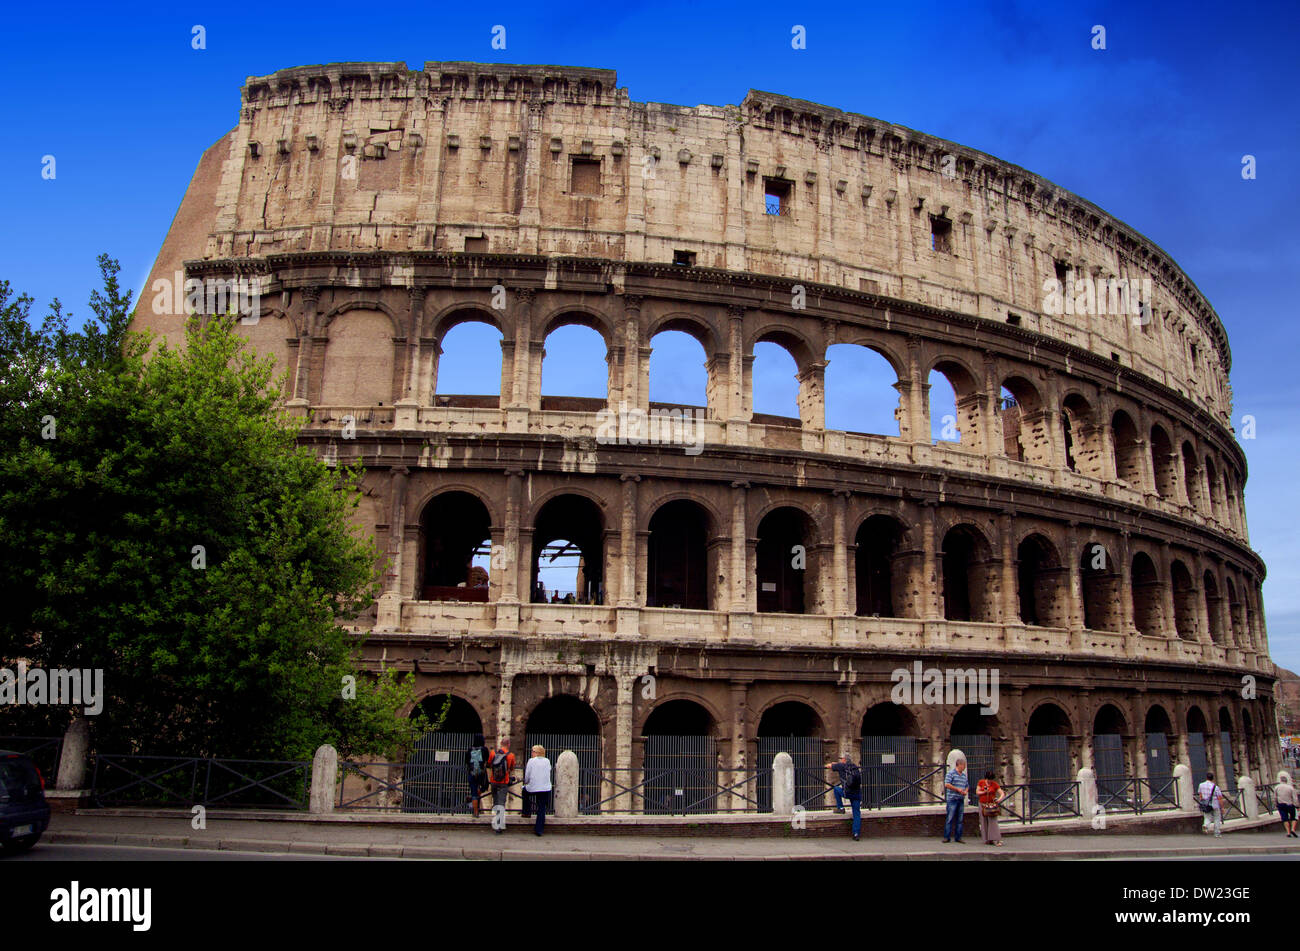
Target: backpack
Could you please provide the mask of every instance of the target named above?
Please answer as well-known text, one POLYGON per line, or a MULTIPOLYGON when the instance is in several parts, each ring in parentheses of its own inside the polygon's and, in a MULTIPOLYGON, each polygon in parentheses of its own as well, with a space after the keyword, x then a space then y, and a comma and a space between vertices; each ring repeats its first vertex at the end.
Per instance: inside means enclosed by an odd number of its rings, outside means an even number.
POLYGON ((484 748, 480 747, 469 750, 469 756, 470 774, 476 778, 483 777, 485 770, 484 748))
POLYGON ((493 756, 491 762, 491 781, 495 784, 506 784, 509 780, 508 759, 507 755, 504 751, 498 750, 493 756))
POLYGON ((842 773, 842 783, 843 789, 846 794, 851 794, 857 792, 861 789, 861 780, 862 776, 860 766, 851 762, 847 762, 842 773))

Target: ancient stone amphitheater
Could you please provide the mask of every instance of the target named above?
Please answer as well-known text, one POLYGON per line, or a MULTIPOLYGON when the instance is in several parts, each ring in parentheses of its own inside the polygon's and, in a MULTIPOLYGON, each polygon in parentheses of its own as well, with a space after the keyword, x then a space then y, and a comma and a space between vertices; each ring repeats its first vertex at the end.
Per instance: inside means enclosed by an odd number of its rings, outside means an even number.
MULTIPOLYGON (((790 750, 807 779, 842 747, 880 771, 877 801, 924 802, 923 776, 957 744, 1009 782, 1071 781, 1081 766, 1156 799, 1174 761, 1269 782, 1279 754, 1260 585, 1266 568, 1248 544, 1242 497, 1247 462, 1231 431, 1230 348, 1217 313, 1169 255, 1109 213, 1025 170, 969 148, 866 116, 751 89, 738 107, 634 103, 606 69, 452 63, 296 67, 246 81, 238 125, 204 154, 150 280, 251 278, 260 289, 261 319, 239 329, 285 373, 288 408, 310 420, 302 438, 330 460, 362 460, 367 471, 360 523, 385 553, 384 593, 373 616, 361 619, 369 664, 414 671, 422 697, 454 697, 445 731, 548 741, 580 753, 588 810, 619 788, 626 808, 662 811, 754 806, 725 776, 767 767, 773 750, 790 750), (832 345, 869 347, 897 374, 897 434, 873 435, 825 427, 824 371, 832 345), (648 402, 650 350, 663 331, 685 331, 701 344, 709 377, 698 452, 685 451, 694 414, 673 421, 648 402), (540 388, 548 334, 573 323, 595 329, 607 347, 607 400, 551 396, 540 388), (444 335, 469 320, 501 331, 499 397, 443 395, 437 385, 444 335), (753 412, 754 346, 776 342, 797 364, 798 419, 753 412), (998 675, 996 714, 954 691, 894 704, 895 671, 922 668, 998 675), (538 563, 580 556, 570 604, 546 593, 538 563), (957 398, 944 438, 932 439, 930 374, 945 377, 957 398)), ((174 336, 185 319, 162 293, 137 323, 174 336)))

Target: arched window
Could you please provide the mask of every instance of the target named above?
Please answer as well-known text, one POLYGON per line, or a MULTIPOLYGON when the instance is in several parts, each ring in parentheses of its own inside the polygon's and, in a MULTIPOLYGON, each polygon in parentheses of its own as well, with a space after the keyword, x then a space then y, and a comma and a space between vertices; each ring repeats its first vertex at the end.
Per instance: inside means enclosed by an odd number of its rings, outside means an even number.
POLYGON ((707 358, 702 344, 692 334, 679 330, 667 330, 656 334, 650 341, 652 350, 649 362, 649 383, 648 398, 650 402, 679 407, 708 407, 709 376, 706 366, 707 358))
POLYGON ((1116 411, 1112 419, 1112 433, 1116 471, 1116 478, 1137 489, 1143 489, 1143 482, 1141 462, 1141 449, 1137 430, 1130 416, 1122 410, 1116 411))
POLYGON ((768 417, 794 425, 800 421, 799 402, 800 387, 796 360, 788 349, 775 341, 762 341, 755 344, 752 368, 753 406, 754 414, 768 417))
POLYGON ((1225 641, 1222 619, 1222 599, 1219 593, 1218 585, 1213 573, 1208 570, 1203 574, 1203 585, 1210 635, 1213 643, 1223 645, 1225 641))
POLYGON ((385 313, 376 310, 354 309, 337 315, 329 325, 321 387, 320 403, 327 406, 359 407, 392 406, 394 384, 394 363, 393 324, 385 313))
POLYGON ((708 583, 710 577, 708 543, 710 528, 708 515, 702 507, 689 500, 681 499, 667 502, 655 512, 650 521, 647 551, 647 606, 685 608, 705 610, 710 606, 708 583))
POLYGON ((1145 552, 1139 552, 1133 556, 1131 574, 1132 613, 1134 624, 1139 634, 1154 637, 1163 636, 1163 622, 1162 601, 1160 583, 1151 559, 1145 552))
POLYGON ((605 341, 595 329, 578 324, 567 324, 554 329, 545 339, 541 386, 542 395, 542 409, 595 412, 602 408, 609 392, 609 371, 605 341))
MULTIPOLYGON (((902 528, 895 519, 884 515, 873 515, 864 521, 858 530, 855 540, 856 615, 862 616, 899 617, 899 607, 895 602, 895 571, 903 566, 894 563, 902 535, 902 528)), ((905 578, 900 580, 899 589, 905 589, 905 578)))
POLYGON ((810 580, 813 576, 808 564, 811 533, 808 517, 799 510, 783 506, 767 514, 759 524, 756 558, 757 574, 757 611, 765 612, 804 614, 813 600, 810 580))
POLYGON ((928 375, 929 393, 929 414, 932 443, 946 442, 959 444, 974 451, 981 450, 981 416, 978 384, 972 375, 956 362, 944 360, 936 363, 928 375))
POLYGON ((1035 533, 1025 538, 1017 548, 1017 572, 1020 621, 1027 625, 1068 628, 1068 611, 1062 567, 1054 546, 1045 536, 1035 533))
POLYGON ((1190 640, 1196 640, 1196 619, 1197 611, 1192 581, 1189 571, 1182 561, 1176 560, 1171 563, 1171 582, 1173 589, 1175 632, 1178 637, 1190 640))
POLYGON ((1155 487, 1159 496, 1168 499, 1174 498, 1176 487, 1176 468, 1177 460, 1169 437, 1161 426, 1155 424, 1151 431, 1152 466, 1155 477, 1155 487))
POLYGON ((1085 628, 1098 631, 1119 632, 1122 627, 1122 614, 1120 610, 1120 566, 1116 565, 1107 549, 1098 542, 1093 541, 1084 545, 1080 558, 1085 628))
POLYGON ((499 403, 502 367, 501 332, 490 323, 475 319, 456 324, 442 337, 434 371, 435 405, 496 407, 499 403), (458 399, 462 396, 478 397, 495 396, 499 399, 458 399))
POLYGON ((533 602, 604 604, 604 543, 603 519, 597 506, 587 498, 575 495, 562 495, 548 501, 537 515, 534 531, 531 588, 533 602))
POLYGON ((856 344, 837 344, 827 348, 825 378, 826 429, 897 437, 900 432, 898 416, 899 395, 895 387, 900 377, 883 356, 868 347, 856 344))
POLYGON ((489 512, 477 497, 463 491, 449 491, 434 497, 424 508, 420 520, 423 551, 420 600, 485 602, 489 600, 491 565, 491 527, 489 512))
POLYGON ((989 596, 990 566, 989 546, 982 534, 969 525, 959 525, 948 531, 943 540, 942 558, 944 617, 949 620, 986 622, 995 620, 994 599, 989 596))

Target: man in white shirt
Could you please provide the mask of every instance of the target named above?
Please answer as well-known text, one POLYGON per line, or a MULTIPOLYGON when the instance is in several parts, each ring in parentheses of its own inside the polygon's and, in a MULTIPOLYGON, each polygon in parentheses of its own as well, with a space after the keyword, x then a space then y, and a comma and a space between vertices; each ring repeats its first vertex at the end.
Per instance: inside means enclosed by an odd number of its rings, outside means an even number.
POLYGON ((1212 818, 1214 834, 1217 838, 1221 835, 1223 808, 1223 794, 1221 788, 1214 782, 1214 773, 1207 773, 1207 778, 1198 788, 1198 794, 1204 816, 1203 831, 1209 831, 1212 818), (1212 808, 1208 812, 1202 807, 1207 804, 1212 808))
POLYGON ((1300 838, 1296 833, 1297 805, 1300 805, 1300 796, 1287 773, 1280 773, 1278 783, 1275 788, 1275 795, 1278 811, 1284 827, 1284 831, 1287 836, 1300 838))
POLYGON ((531 800, 536 813, 535 834, 539 836, 543 835, 546 814, 551 805, 552 784, 551 779, 551 761, 546 757, 544 747, 540 745, 533 745, 532 755, 525 766, 524 787, 531 800))

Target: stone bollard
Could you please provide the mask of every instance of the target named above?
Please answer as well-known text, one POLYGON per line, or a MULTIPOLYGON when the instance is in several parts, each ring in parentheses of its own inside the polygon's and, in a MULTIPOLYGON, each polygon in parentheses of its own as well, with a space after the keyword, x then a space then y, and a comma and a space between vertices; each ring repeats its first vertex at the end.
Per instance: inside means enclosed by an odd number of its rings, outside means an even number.
POLYGON ((574 818, 578 817, 579 763, 576 753, 570 750, 564 750, 557 759, 553 784, 553 810, 556 818, 574 818))
POLYGON ((90 740, 89 721, 84 717, 77 717, 70 725, 64 735, 55 786, 57 790, 78 790, 84 788, 87 771, 90 740))
POLYGON ((1248 776, 1240 776, 1238 780, 1238 787, 1239 801, 1242 807, 1242 811, 1248 819, 1259 819, 1259 804, 1256 795, 1256 789, 1254 781, 1248 776))
POLYGON ((1180 809, 1185 812, 1199 812, 1191 770, 1187 764, 1179 763, 1174 766, 1173 775, 1176 785, 1180 809))
POLYGON ((1079 770, 1076 777, 1078 782, 1080 802, 1080 817, 1090 819, 1097 813, 1098 795, 1095 773, 1091 768, 1085 767, 1079 770))
POLYGON ((772 771, 772 796, 773 816, 792 816, 795 796, 794 788, 794 769, 792 757, 786 752, 779 752, 774 756, 772 771))
POLYGON ((334 810, 338 771, 338 754, 333 746, 327 744, 319 747, 313 757, 311 782, 309 796, 309 813, 314 814, 328 814, 334 810))

